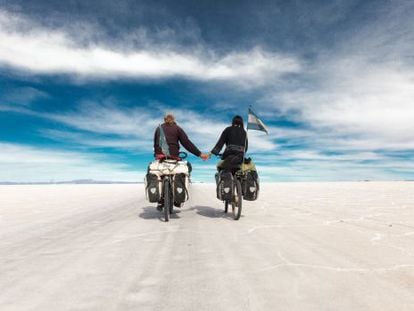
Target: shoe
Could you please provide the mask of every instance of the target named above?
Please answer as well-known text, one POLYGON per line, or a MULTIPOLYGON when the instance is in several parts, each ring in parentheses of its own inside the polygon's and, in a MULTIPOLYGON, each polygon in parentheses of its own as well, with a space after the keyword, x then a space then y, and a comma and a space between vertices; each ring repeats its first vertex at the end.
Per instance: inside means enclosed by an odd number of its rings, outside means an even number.
POLYGON ((158 211, 162 211, 163 209, 163 203, 158 203, 157 205, 157 209, 158 211))

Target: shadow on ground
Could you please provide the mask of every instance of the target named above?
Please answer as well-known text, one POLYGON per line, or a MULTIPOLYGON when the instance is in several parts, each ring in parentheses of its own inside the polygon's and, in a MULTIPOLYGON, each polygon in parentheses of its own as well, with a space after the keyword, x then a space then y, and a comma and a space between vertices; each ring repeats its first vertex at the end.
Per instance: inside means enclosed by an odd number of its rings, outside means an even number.
POLYGON ((196 210, 197 214, 205 217, 214 218, 227 218, 232 219, 232 215, 230 211, 228 213, 224 213, 224 207, 221 209, 213 208, 209 206, 203 206, 198 205, 191 207, 190 210, 196 210))
MULTIPOLYGON (((158 211, 155 206, 146 206, 148 207, 143 207, 143 212, 140 213, 139 216, 140 217, 144 219, 157 219, 164 222, 164 216, 163 211, 158 211)), ((175 209, 173 212, 174 213, 170 215, 170 218, 174 219, 178 219, 180 218, 178 214, 180 211, 175 209)))

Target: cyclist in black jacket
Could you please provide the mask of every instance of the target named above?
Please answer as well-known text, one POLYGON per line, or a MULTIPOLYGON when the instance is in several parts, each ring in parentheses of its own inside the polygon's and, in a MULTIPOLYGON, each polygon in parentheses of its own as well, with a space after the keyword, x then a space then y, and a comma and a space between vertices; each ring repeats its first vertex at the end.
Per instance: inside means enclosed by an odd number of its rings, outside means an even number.
POLYGON ((211 154, 218 155, 225 144, 226 146, 225 150, 222 156, 222 161, 220 161, 218 165, 218 169, 230 170, 238 168, 242 164, 244 157, 245 151, 246 153, 248 147, 247 134, 243 126, 243 120, 241 116, 237 115, 232 118, 232 125, 226 128, 222 133, 215 147, 212 149, 211 154))

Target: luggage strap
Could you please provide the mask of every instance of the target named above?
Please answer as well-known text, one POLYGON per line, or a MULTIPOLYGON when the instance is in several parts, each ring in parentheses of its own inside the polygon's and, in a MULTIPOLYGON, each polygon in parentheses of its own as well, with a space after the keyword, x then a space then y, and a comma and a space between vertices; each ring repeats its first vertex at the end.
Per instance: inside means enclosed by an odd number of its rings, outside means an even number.
POLYGON ((246 147, 238 145, 233 145, 231 144, 226 146, 226 150, 231 151, 235 151, 244 152, 244 148, 246 147))

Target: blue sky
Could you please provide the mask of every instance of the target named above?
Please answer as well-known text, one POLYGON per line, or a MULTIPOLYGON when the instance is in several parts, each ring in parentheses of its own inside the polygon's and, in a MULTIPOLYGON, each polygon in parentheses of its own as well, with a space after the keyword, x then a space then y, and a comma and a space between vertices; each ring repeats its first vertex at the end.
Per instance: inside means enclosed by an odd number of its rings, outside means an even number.
MULTIPOLYGON (((235 113, 245 116, 249 104, 270 128, 269 135, 249 131, 250 155, 256 161, 262 181, 379 180, 414 179, 414 53, 414 2, 408 1, 175 1, 0 1, 0 181, 37 181, 83 179, 142 181, 148 163, 151 159, 153 131, 165 112, 175 112, 178 122, 201 150, 209 152, 235 113)), ((194 168, 193 180, 213 181, 215 158, 206 163, 190 155, 194 168)))

